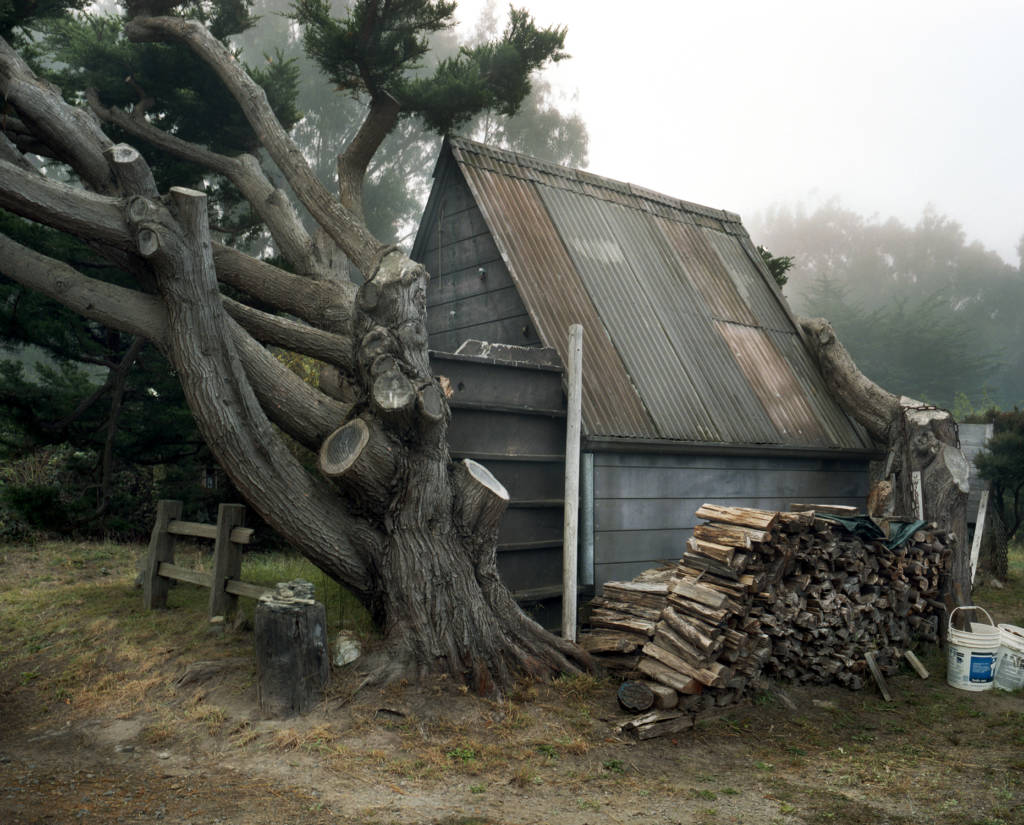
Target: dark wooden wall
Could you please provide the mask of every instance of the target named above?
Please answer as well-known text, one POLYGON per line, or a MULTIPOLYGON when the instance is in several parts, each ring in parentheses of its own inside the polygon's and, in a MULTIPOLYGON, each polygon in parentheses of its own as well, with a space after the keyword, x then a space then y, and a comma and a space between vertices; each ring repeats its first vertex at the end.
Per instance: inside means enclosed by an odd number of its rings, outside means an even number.
POLYGON ((427 299, 427 323, 432 349, 453 353, 464 340, 471 339, 525 346, 540 345, 539 339, 505 265, 461 172, 452 163, 444 169, 439 194, 425 218, 423 243, 418 245, 415 256, 431 273, 427 299))
POLYGON ((704 502, 769 509, 787 509, 792 502, 826 503, 864 506, 868 489, 867 461, 807 458, 597 453, 594 458, 594 538, 595 584, 617 580, 627 580, 662 561, 679 559, 696 523, 695 512, 704 502))
POLYGON ((485 465, 507 487, 512 501, 499 529, 498 566, 503 581, 521 601, 541 601, 561 592, 565 411, 561 367, 549 365, 513 364, 484 356, 456 355, 434 352, 431 361, 434 374, 447 376, 452 388, 449 446, 454 459, 471 458, 485 465))

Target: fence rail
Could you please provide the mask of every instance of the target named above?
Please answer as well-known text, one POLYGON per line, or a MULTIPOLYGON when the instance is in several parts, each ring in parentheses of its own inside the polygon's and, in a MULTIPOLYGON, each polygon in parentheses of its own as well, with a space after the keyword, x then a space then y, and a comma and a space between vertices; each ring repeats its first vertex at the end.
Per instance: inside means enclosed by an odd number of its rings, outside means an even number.
POLYGON ((241 553, 243 546, 251 542, 255 530, 243 526, 245 507, 239 504, 220 504, 218 511, 217 523, 213 525, 181 520, 182 501, 162 500, 158 502, 156 519, 151 535, 143 584, 144 608, 149 609, 165 607, 170 583, 173 579, 210 588, 209 617, 232 615, 237 610, 237 596, 257 598, 273 589, 241 581, 241 553), (175 545, 177 535, 214 540, 213 568, 211 572, 193 570, 174 563, 175 545))

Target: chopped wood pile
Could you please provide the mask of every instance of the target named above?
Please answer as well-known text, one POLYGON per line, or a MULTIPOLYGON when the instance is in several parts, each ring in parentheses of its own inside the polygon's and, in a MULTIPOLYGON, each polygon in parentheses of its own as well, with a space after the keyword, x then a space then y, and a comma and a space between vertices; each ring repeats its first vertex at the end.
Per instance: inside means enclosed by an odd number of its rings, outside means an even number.
POLYGON ((694 715, 734 703, 772 677, 801 682, 838 683, 857 690, 871 678, 867 659, 872 659, 883 674, 895 673, 903 653, 917 641, 937 639, 941 576, 951 556, 945 534, 933 528, 917 530, 900 548, 891 550, 880 541, 861 539, 839 523, 827 521, 826 507, 793 512, 778 512, 704 504, 696 514, 707 522, 696 526, 680 561, 671 567, 648 571, 631 582, 608 582, 592 604, 589 631, 581 635, 579 644, 632 683, 623 706, 635 711, 655 710, 627 722, 623 730, 643 739, 692 726, 694 715), (676 701, 665 695, 665 687, 677 692, 676 701), (652 699, 646 704, 645 685, 652 699))

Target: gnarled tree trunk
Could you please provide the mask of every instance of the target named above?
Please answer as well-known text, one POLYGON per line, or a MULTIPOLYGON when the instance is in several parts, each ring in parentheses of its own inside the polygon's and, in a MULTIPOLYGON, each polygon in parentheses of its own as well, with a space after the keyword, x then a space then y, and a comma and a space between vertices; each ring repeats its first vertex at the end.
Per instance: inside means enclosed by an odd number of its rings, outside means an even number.
POLYGON ((826 319, 801 319, 800 323, 826 382, 846 412, 865 428, 874 441, 886 450, 886 459, 873 467, 873 492, 886 488, 889 514, 900 519, 916 519, 919 510, 914 475, 919 474, 924 519, 934 522, 955 538, 945 591, 949 607, 970 603, 971 584, 966 522, 966 505, 969 486, 969 465, 959 445, 956 423, 950 412, 887 392, 862 374, 826 319))
POLYGON ((140 17, 129 23, 129 36, 141 40, 178 39, 209 64, 235 96, 260 141, 321 229, 314 240, 252 157, 222 158, 167 136, 158 137, 149 123, 105 108, 91 95, 93 113, 70 106, 0 39, 0 86, 13 122, 33 135, 31 149, 68 163, 88 189, 49 180, 24 158, 19 142, 0 125, 0 207, 82 238, 140 282, 137 290, 101 283, 0 235, 1 272, 98 321, 152 341, 170 360, 204 439, 233 483, 259 515, 319 567, 357 594, 380 622, 387 637, 374 674, 382 679, 442 672, 471 683, 483 693, 502 691, 520 674, 545 675, 589 668, 592 660, 577 647, 546 632, 521 611, 497 577, 496 532, 509 496, 488 471, 472 462, 453 463, 447 449, 448 401, 429 369, 425 317, 426 270, 368 233, 358 205, 361 179, 372 153, 394 123, 393 106, 373 106, 353 146, 338 162, 344 173, 341 201, 324 190, 270 110, 265 95, 228 51, 194 20, 140 17), (113 145, 99 127, 97 117, 114 122, 126 132, 221 173, 261 203, 261 215, 298 276, 223 246, 211 240, 204 193, 178 187, 161 197, 143 157, 129 145, 113 145), (324 361, 339 378, 330 396, 302 382, 267 351, 266 345, 279 345, 324 361), (320 473, 307 471, 273 425, 320 456, 320 473), (220 283, 295 317, 289 320, 222 297, 220 283), (361 269, 366 282, 358 290, 335 276, 339 250, 361 269))

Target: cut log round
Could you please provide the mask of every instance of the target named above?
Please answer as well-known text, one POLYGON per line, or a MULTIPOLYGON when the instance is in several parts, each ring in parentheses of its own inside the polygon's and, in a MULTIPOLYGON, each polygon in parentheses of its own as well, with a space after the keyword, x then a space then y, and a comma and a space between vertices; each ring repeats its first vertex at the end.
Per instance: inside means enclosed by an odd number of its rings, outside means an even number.
POLYGON ((376 509, 383 509, 390 502, 394 480, 397 473, 396 451, 386 436, 379 430, 362 419, 354 419, 341 426, 323 442, 318 458, 318 465, 322 474, 331 479, 343 489, 360 494, 361 500, 373 504, 376 509))
POLYGON ((655 705, 655 694, 645 682, 629 680, 622 683, 617 690, 617 698, 620 706, 629 711, 636 713, 647 711, 655 705))
POLYGON ((510 498, 507 490, 495 476, 484 466, 470 459, 464 459, 456 465, 454 484, 456 499, 456 512, 459 516, 460 527, 468 535, 482 539, 496 533, 502 517, 508 505, 510 498))

